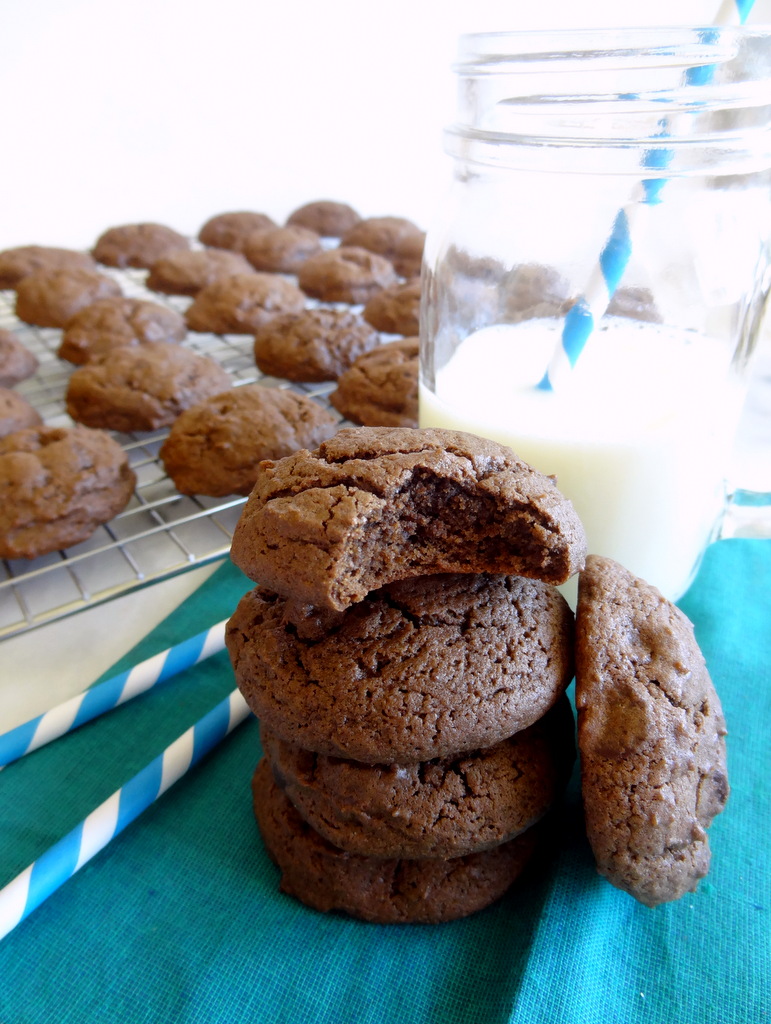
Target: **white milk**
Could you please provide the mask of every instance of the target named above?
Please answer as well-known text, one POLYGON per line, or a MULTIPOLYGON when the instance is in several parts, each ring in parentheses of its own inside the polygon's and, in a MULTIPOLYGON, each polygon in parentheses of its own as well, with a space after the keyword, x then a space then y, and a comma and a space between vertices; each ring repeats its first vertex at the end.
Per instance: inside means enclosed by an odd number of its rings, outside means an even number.
POLYGON ((459 429, 501 441, 538 470, 556 476, 559 489, 571 499, 586 528, 589 552, 610 556, 675 600, 687 589, 724 505, 724 474, 741 403, 741 392, 731 378, 729 347, 715 340, 642 322, 607 317, 591 338, 564 386, 551 393, 535 388, 559 340, 561 320, 535 320, 484 328, 468 337, 437 375, 436 395, 420 384, 420 425, 459 429))

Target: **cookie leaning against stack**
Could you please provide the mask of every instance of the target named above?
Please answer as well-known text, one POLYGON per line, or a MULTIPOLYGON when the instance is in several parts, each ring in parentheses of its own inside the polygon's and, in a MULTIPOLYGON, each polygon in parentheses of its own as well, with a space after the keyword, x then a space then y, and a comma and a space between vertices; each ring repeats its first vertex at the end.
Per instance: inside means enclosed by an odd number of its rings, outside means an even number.
POLYGON ((434 922, 465 916, 498 899, 520 874, 540 841, 537 823, 559 799, 573 758, 573 717, 563 695, 573 673, 573 615, 555 587, 584 565, 584 533, 572 507, 551 482, 497 444, 452 431, 362 428, 343 430, 318 448, 265 465, 233 537, 232 559, 262 586, 245 595, 228 624, 227 643, 239 687, 263 725, 266 756, 253 778, 254 810, 266 847, 282 872, 282 888, 317 910, 339 910, 373 922, 434 922))

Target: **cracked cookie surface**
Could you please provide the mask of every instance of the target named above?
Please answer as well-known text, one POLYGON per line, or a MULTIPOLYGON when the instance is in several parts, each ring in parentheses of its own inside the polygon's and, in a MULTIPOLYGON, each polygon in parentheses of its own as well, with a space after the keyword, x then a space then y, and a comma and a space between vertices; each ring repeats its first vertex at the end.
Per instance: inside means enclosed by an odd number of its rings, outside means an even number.
POLYGON ((614 884, 649 906, 676 899, 695 889, 699 879, 707 875, 711 858, 706 829, 728 798, 724 716, 689 619, 655 589, 610 559, 590 555, 580 579, 576 626, 576 702, 578 710, 578 734, 587 832, 600 872, 614 884))

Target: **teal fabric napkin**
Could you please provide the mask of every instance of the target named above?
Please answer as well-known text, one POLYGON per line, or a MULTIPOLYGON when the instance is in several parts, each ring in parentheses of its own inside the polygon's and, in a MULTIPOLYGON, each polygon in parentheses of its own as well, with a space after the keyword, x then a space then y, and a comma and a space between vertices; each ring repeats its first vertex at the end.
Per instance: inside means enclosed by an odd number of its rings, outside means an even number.
MULTIPOLYGON (((311 911, 277 891, 278 873, 262 848, 252 815, 248 782, 261 752, 256 721, 250 718, 0 943, 0 1021, 4 1024, 122 1021, 178 1024, 235 1022, 319 1022, 323 1024, 617 1024, 751 1024, 771 1017, 771 806, 769 800, 771 697, 771 541, 735 540, 714 543, 682 606, 694 624, 728 719, 731 798, 710 831, 714 866, 696 894, 650 911, 598 877, 584 836, 576 776, 567 797, 560 847, 496 905, 469 919, 439 926, 376 926, 311 911)), ((0 886, 9 881, 234 687, 225 652, 0 772, 0 886)), ((106 676, 228 616, 250 583, 228 563, 106 676)))

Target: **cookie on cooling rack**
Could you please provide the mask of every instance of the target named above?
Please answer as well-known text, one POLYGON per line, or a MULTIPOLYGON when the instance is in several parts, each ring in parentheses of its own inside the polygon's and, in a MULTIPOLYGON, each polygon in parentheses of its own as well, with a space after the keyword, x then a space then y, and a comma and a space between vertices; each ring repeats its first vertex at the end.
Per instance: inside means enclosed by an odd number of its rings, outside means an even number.
POLYGON ((0 329, 0 386, 10 388, 33 375, 36 371, 39 364, 36 356, 9 330, 0 329))
POLYGON ((249 235, 244 244, 243 251, 252 266, 259 271, 275 272, 294 274, 308 258, 322 251, 321 237, 315 232, 299 225, 260 229, 249 235))
POLYGON ((92 250, 92 255, 99 263, 116 268, 148 268, 158 259, 170 250, 190 247, 190 240, 175 230, 165 225, 152 222, 144 222, 111 227, 100 235, 92 250))
POLYGON ((342 236, 341 245, 359 247, 386 258, 391 262, 399 276, 406 278, 417 277, 420 273, 426 234, 415 224, 407 218, 390 216, 368 218, 361 220, 342 236))
POLYGON ((21 429, 42 425, 42 419, 40 415, 21 394, 9 388, 0 386, 0 438, 21 429))
POLYGON ((239 253, 222 249, 211 248, 202 250, 183 249, 170 251, 151 265, 145 284, 150 290, 165 294, 194 296, 203 288, 217 279, 237 273, 248 273, 253 269, 245 257, 239 253))
POLYGON ((265 228, 275 227, 275 221, 265 213, 252 211, 234 211, 217 214, 208 219, 200 229, 198 235, 198 240, 205 245, 218 248, 242 252, 245 241, 252 232, 265 228))
POLYGON ((335 249, 324 251, 306 260, 300 268, 297 275, 299 285, 307 295, 327 302, 337 302, 349 304, 363 304, 379 291, 395 283, 397 279, 393 266, 388 260, 361 247, 341 246, 335 249))
POLYGON ((297 225, 310 229, 322 237, 339 238, 362 219, 355 209, 348 204, 332 200, 316 200, 305 204, 293 211, 286 220, 287 225, 297 225))
POLYGON ((107 433, 76 425, 70 428, 31 428, 17 431, 0 440, 0 557, 12 559, 32 559, 86 540, 99 526, 113 518, 127 505, 137 480, 120 445, 107 433))
POLYGON ((254 271, 250 273, 238 274, 215 280, 199 292, 186 312, 186 320, 189 330, 219 334, 251 334, 272 317, 285 312, 298 312, 305 307, 305 295, 289 281, 279 275, 254 271))
POLYGON ((23 278, 17 285, 15 311, 18 318, 27 323, 38 326, 63 328, 79 310, 100 299, 122 295, 122 289, 114 279, 96 271, 74 268, 48 271, 38 271, 23 278))
POLYGON ((262 373, 298 382, 319 382, 336 380, 361 355, 381 345, 378 333, 359 316, 352 311, 315 308, 273 317, 255 332, 254 349, 255 362, 262 373))
POLYGON ((362 312, 362 317, 379 331, 406 336, 417 336, 419 332, 419 319, 421 296, 421 284, 419 278, 394 285, 382 291, 369 300, 362 312))
POLYGON ((159 453, 167 473, 181 493, 220 496, 249 493, 254 484, 261 460, 280 458, 302 448, 314 447, 334 434, 337 427, 337 419, 313 399, 288 390, 252 384, 233 388, 200 402, 183 412, 175 421, 159 453))
POLYGON ((419 340, 415 337, 385 343, 362 355, 339 377, 336 388, 329 396, 330 403, 348 420, 365 426, 418 427, 418 409, 419 340))
POLYGON ((78 365, 107 354, 116 348, 166 342, 181 342, 187 333, 184 317, 178 312, 154 302, 121 296, 114 296, 91 303, 77 312, 68 322, 62 336, 58 352, 60 358, 78 365))
POLYGON ((181 412, 207 397, 220 393, 232 385, 232 378, 216 361, 177 344, 161 342, 137 347, 122 347, 75 370, 70 378, 66 393, 66 408, 74 421, 90 426, 124 432, 153 430, 171 424, 181 412))
POLYGON ((96 263, 89 254, 69 249, 36 245, 26 245, 3 250, 0 254, 0 288, 14 288, 22 278, 38 271, 48 271, 58 269, 70 269, 77 268, 89 270, 96 270, 96 263))

